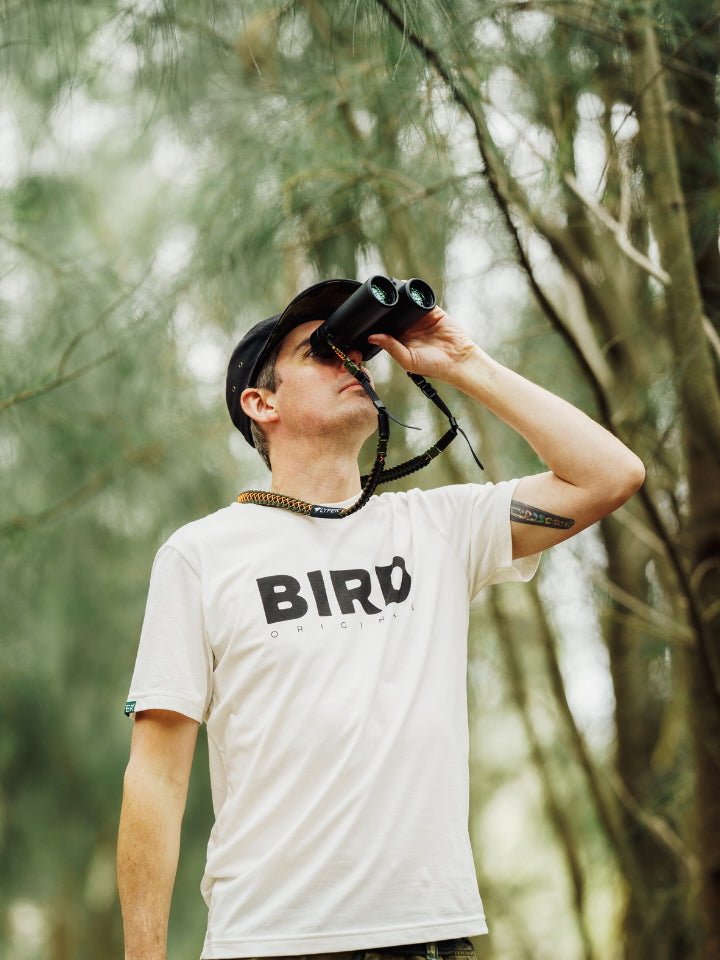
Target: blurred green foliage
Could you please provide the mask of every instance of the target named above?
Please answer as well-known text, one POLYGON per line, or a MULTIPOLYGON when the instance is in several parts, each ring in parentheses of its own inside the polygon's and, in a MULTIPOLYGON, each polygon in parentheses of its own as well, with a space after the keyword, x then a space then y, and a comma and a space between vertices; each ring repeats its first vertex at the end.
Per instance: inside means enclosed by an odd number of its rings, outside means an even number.
MULTIPOLYGON (((266 480, 262 466, 231 427, 223 405, 224 362, 239 334, 319 276, 423 275, 497 357, 611 423, 648 461, 654 500, 628 509, 620 527, 590 532, 549 562, 542 586, 481 599, 473 613, 470 680, 473 737, 473 838, 494 934, 478 945, 482 957, 585 958, 629 955, 698 959, 697 854, 690 826, 693 784, 687 757, 688 653, 693 637, 664 543, 688 543, 686 464, 681 457, 681 378, 661 285, 625 257, 566 183, 568 175, 625 230, 638 252, 655 256, 637 116, 638 85, 628 24, 650 24, 668 63, 686 63, 672 78, 678 98, 692 71, 717 79, 718 31, 712 4, 563 4, 330 2, 59 2, 4 4, 0 120, 0 528, 2 532, 0 679, 0 955, 5 960, 119 958, 122 944, 114 884, 114 841, 131 724, 122 715, 154 552, 172 530, 266 480), (646 921, 637 919, 634 895, 647 882, 646 921)), ((716 331, 720 314, 712 254, 717 255, 717 117, 708 105, 691 152, 677 140, 705 309, 716 331)), ((170 935, 170 960, 197 956, 205 916, 197 888, 211 816, 202 738, 188 805, 170 935)), ((522 441, 456 396, 452 397, 494 479, 543 468, 522 441)), ((391 408, 441 432, 398 374, 383 366, 381 378, 391 408)), ((461 440, 413 484, 477 479, 461 440)), ((391 458, 404 459, 413 440, 394 430, 391 458)))

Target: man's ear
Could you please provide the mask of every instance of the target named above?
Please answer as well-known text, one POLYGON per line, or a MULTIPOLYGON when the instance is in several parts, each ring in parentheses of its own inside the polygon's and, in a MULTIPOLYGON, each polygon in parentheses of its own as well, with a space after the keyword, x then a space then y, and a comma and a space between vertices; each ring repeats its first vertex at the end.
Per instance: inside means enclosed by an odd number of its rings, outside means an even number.
POLYGON ((251 387, 242 392, 240 400, 241 408, 248 417, 260 424, 264 424, 277 421, 279 417, 274 404, 274 393, 268 389, 251 387))

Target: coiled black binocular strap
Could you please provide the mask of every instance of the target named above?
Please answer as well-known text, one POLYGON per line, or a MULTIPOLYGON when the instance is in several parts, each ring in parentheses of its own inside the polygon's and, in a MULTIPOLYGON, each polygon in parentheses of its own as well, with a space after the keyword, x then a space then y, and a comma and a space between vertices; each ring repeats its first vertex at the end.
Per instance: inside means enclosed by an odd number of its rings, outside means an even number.
POLYGON ((337 507, 311 504, 301 500, 276 493, 264 491, 245 491, 237 497, 238 502, 281 508, 300 515, 325 518, 343 518, 356 512, 368 502, 378 485, 407 476, 426 466, 448 446, 459 432, 464 437, 479 468, 484 469, 473 448, 468 437, 435 389, 424 377, 411 373, 407 375, 423 393, 429 399, 439 408, 448 419, 450 426, 444 435, 431 447, 423 453, 389 469, 384 467, 389 437, 389 418, 408 429, 419 429, 405 424, 389 412, 373 388, 367 373, 349 358, 328 338, 329 344, 346 368, 361 385, 377 410, 378 418, 378 440, 374 464, 369 473, 361 478, 362 492, 358 499, 348 507, 337 507))

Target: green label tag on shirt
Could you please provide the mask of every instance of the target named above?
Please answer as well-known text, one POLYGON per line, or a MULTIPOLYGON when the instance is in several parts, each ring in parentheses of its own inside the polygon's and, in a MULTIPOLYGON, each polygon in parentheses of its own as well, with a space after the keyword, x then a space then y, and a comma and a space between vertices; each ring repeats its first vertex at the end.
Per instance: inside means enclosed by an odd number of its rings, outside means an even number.
POLYGON ((126 716, 128 716, 135 712, 136 701, 128 701, 125 705, 124 712, 126 716))

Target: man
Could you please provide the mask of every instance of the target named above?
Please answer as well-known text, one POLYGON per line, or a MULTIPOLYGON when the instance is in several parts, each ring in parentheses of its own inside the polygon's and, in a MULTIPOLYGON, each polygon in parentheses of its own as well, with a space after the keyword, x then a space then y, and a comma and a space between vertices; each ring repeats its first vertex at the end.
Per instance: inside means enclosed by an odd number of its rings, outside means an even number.
POLYGON ((119 834, 118 873, 128 960, 163 960, 186 792, 198 725, 207 722, 215 820, 202 887, 210 911, 202 958, 375 954, 472 957, 469 937, 486 931, 468 837, 468 741, 465 675, 469 600, 490 583, 531 578, 540 552, 589 526, 627 500, 643 482, 644 467, 623 444, 571 405, 493 361, 437 306, 397 340, 380 334, 369 337, 406 370, 456 387, 504 420, 530 443, 549 470, 517 481, 375 495, 361 510, 337 520, 291 512, 299 504, 351 505, 361 492, 357 453, 376 425, 376 408, 340 360, 317 357, 309 340, 313 331, 359 285, 337 279, 301 292, 282 314, 256 325, 239 343, 228 367, 227 398, 232 420, 249 442, 262 448, 272 471, 270 506, 260 502, 235 503, 174 533, 156 556, 138 657, 126 711, 135 718, 119 834))

